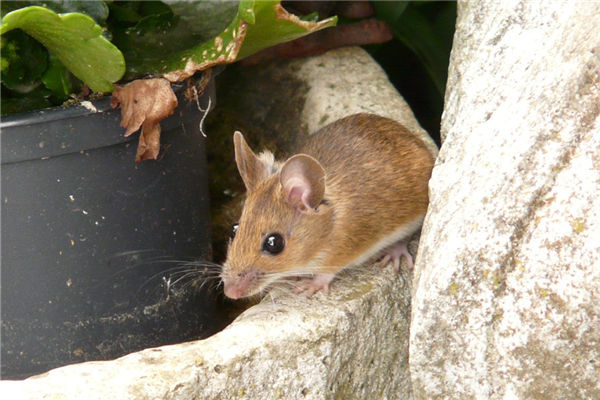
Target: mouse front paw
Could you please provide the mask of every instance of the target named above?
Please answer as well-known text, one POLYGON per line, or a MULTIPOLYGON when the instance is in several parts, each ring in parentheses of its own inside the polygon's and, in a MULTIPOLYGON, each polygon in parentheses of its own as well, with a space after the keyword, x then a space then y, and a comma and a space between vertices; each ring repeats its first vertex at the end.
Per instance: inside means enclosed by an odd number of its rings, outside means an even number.
POLYGON ((300 281, 295 291, 296 294, 302 294, 309 298, 313 296, 316 292, 321 291, 325 294, 328 294, 330 284, 334 277, 334 274, 316 274, 313 278, 305 280, 300 281))
POLYGON ((394 272, 397 273, 399 272, 400 264, 401 257, 404 256, 406 260, 407 268, 412 269, 414 264, 412 255, 408 252, 407 243, 406 241, 399 241, 386 249, 385 251, 386 253, 382 260, 382 266, 386 266, 388 263, 392 264, 394 272))

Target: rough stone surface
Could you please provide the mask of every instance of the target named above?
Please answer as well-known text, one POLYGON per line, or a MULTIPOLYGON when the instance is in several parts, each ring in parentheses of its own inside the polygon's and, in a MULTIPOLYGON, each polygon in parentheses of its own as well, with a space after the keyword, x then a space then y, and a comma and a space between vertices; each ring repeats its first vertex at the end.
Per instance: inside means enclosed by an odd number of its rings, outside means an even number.
MULTIPOLYGON (((403 269, 399 277, 390 270, 372 266, 344 272, 334 283, 329 295, 318 294, 310 300, 288 293, 275 293, 247 311, 222 332, 205 340, 145 350, 111 361, 85 363, 63 367, 24 381, 0 381, 0 392, 8 398, 31 399, 49 398, 58 399, 391 399, 412 399, 408 361, 408 335, 412 273, 403 269)), ((359 111, 376 112, 396 119, 419 132, 435 154, 435 145, 415 121, 411 111, 392 86, 379 66, 360 48, 337 50, 315 58, 287 63, 290 72, 306 83, 306 106, 303 112, 311 131, 337 118, 359 111)), ((414 240, 409 247, 413 253, 417 244, 414 240)))
POLYGON ((369 112, 393 119, 403 124, 425 142, 432 154, 436 155, 438 150, 434 142, 416 120, 412 111, 390 82, 382 68, 372 60, 366 51, 356 47, 347 47, 328 52, 322 56, 293 62, 290 66, 298 77, 309 83, 309 88, 306 94, 306 100, 302 115, 308 126, 308 132, 314 132, 329 123, 348 115, 361 112, 369 112))
POLYGON ((249 309, 224 331, 206 340, 145 350, 113 361, 84 363, 63 367, 24 381, 2 381, 0 387, 5 399, 39 399, 45 396, 55 399, 326 399, 334 398, 347 399, 397 399, 410 388, 408 369, 407 347, 410 306, 408 295, 410 278, 407 273, 401 280, 388 269, 382 271, 375 267, 362 274, 358 285, 352 273, 345 274, 329 298, 320 294, 311 300, 288 294, 268 297, 259 305, 249 309))
POLYGON ((430 206, 423 229, 415 275, 411 331, 410 368, 415 398, 546 399, 600 399, 600 2, 566 2, 494 1, 459 3, 457 28, 452 51, 442 129, 444 140, 430 183, 430 206))

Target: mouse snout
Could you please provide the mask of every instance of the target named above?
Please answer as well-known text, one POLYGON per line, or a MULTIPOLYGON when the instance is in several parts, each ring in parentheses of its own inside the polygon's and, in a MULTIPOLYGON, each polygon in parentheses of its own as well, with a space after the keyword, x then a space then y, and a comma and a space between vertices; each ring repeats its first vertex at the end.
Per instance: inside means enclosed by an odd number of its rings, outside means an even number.
POLYGON ((238 299, 249 295, 256 286, 259 276, 257 269, 251 267, 241 271, 235 271, 229 270, 228 273, 223 275, 224 291, 226 296, 232 299, 238 299))

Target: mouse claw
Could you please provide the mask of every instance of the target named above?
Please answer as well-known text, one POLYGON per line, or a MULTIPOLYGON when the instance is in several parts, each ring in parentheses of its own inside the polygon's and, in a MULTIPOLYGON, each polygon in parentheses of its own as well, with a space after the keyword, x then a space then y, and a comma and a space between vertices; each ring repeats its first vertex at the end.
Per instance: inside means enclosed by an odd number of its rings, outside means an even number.
POLYGON ((322 291, 326 296, 329 292, 329 286, 334 276, 333 274, 318 274, 311 279, 302 281, 299 286, 295 291, 296 294, 302 294, 308 298, 310 298, 319 291, 322 291))
POLYGON ((407 268, 412 269, 414 265, 412 255, 408 251, 407 242, 403 241, 400 241, 386 249, 386 254, 382 260, 382 265, 385 266, 391 262, 394 273, 398 273, 400 268, 400 261, 402 256, 404 256, 406 260, 407 268))
POLYGON ((391 256, 390 258, 389 254, 386 254, 382 259, 381 257, 380 263, 381 261, 381 266, 384 267, 391 261, 391 256))

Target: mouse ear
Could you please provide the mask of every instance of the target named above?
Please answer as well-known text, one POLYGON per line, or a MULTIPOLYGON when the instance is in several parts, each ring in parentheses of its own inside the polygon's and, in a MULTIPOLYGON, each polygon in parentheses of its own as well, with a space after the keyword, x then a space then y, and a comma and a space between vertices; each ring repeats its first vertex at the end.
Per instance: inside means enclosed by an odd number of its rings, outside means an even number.
POLYGON ((281 169, 280 174, 280 182, 289 202, 300 211, 305 212, 316 208, 322 200, 325 190, 325 171, 319 162, 311 156, 304 154, 298 154, 287 160, 281 169))
POLYGON ((260 160, 248 145, 241 132, 236 131, 233 138, 234 142, 235 158, 238 170, 247 189, 249 191, 260 181, 269 175, 269 171, 268 167, 264 162, 260 160))

